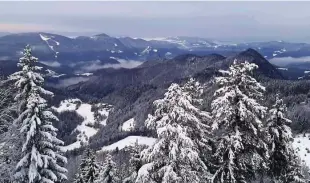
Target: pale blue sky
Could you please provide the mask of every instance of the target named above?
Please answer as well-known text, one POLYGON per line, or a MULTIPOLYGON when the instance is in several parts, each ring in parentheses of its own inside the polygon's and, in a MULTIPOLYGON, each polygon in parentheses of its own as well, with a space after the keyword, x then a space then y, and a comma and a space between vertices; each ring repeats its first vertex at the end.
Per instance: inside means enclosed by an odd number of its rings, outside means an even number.
POLYGON ((163 2, 161 1, 155 2, 60 2, 0 2, 0 31, 5 32, 48 31, 70 34, 81 34, 106 33, 115 36, 150 37, 177 36, 196 36, 214 39, 237 41, 282 40, 310 42, 310 2, 163 2))

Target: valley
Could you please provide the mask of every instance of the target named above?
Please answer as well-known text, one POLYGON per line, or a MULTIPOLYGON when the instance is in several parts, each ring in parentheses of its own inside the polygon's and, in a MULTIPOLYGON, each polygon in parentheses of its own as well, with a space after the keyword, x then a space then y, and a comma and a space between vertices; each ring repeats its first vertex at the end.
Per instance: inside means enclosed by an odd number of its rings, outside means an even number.
POLYGON ((0 183, 310 183, 310 26, 308 22, 310 15, 310 2, 283 1, 73 1, 0 1, 0 183))
MULTIPOLYGON (((310 167, 308 159, 310 146, 308 139, 310 127, 310 119, 304 114, 310 111, 309 94, 310 89, 309 70, 306 60, 277 65, 278 61, 272 62, 275 58, 290 57, 300 53, 299 49, 303 49, 309 45, 300 43, 270 42, 234 44, 222 43, 199 38, 183 37, 146 39, 123 37, 117 38, 102 34, 90 37, 82 37, 70 38, 58 35, 46 33, 23 33, 4 36, 0 38, 0 58, 10 58, 0 62, 2 77, 6 77, 18 70, 17 63, 18 53, 27 42, 31 43, 34 55, 38 57, 40 62, 35 64, 42 68, 40 72, 45 80, 45 87, 55 94, 53 99, 49 101, 52 110, 60 121, 54 124, 58 129, 58 138, 64 142, 62 149, 69 159, 78 159, 68 163, 66 167, 70 171, 68 183, 73 180, 76 172, 76 163, 80 161, 81 156, 88 147, 98 153, 98 157, 105 156, 106 153, 112 153, 117 159, 117 166, 126 169, 130 164, 128 159, 133 148, 140 146, 145 148, 154 146, 158 139, 155 131, 147 128, 145 122, 154 111, 153 102, 164 97, 167 90, 172 83, 185 84, 190 78, 194 78, 204 85, 201 109, 211 111, 211 102, 214 98, 214 78, 220 76, 222 70, 227 70, 237 60, 239 64, 246 61, 257 65, 258 69, 254 71, 254 76, 266 89, 261 103, 266 106, 271 107, 276 93, 280 94, 288 108, 288 116, 292 121, 291 126, 294 138, 293 146, 305 167, 310 167), (10 52, 3 50, 5 44, 5 49, 10 48, 10 52), (14 42, 17 37, 20 42, 14 42)), ((10 134, 3 132, 0 136, 8 138, 10 134)), ((122 175, 128 175, 128 172, 122 169, 122 175)), ((297 57, 307 56, 307 51, 297 57)), ((0 141, 2 147, 6 142, 0 141)))

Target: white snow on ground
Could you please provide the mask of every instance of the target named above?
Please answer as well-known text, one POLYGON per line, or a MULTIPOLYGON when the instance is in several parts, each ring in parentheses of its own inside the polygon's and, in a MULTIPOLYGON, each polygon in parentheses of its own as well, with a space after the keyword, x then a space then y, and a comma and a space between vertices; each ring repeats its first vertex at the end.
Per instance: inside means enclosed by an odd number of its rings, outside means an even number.
POLYGON ((61 67, 62 65, 62 64, 56 61, 40 61, 41 63, 51 67, 61 67))
POLYGON ((68 100, 61 101, 61 102, 58 108, 54 107, 51 107, 58 112, 68 111, 72 111, 76 109, 76 106, 78 102, 82 102, 81 101, 80 99, 66 99, 68 100))
POLYGON ((143 38, 144 40, 149 41, 153 40, 154 41, 163 41, 171 43, 180 45, 181 48, 187 48, 185 49, 190 48, 186 45, 188 44, 186 40, 179 39, 178 37, 160 37, 156 38, 143 38))
POLYGON ((173 55, 172 54, 171 52, 166 52, 165 57, 169 58, 173 55))
POLYGON ((116 47, 119 46, 115 43, 114 42, 114 46, 116 47))
POLYGON ((118 146, 118 149, 122 149, 126 147, 127 146, 132 146, 136 143, 134 142, 138 142, 139 145, 145 145, 149 146, 154 144, 156 140, 155 138, 139 136, 129 136, 119 141, 107 146, 105 146, 100 150, 103 151, 110 151, 115 150, 118 146))
MULTIPOLYGON (((73 132, 78 132, 77 140, 78 141, 65 147, 62 149, 66 151, 81 147, 81 142, 86 144, 88 143, 88 139, 97 133, 99 129, 92 127, 95 123, 95 120, 94 113, 91 109, 91 105, 87 103, 83 103, 81 100, 77 99, 68 99, 61 102, 59 106, 60 107, 51 107, 59 113, 65 111, 76 111, 77 113, 78 114, 84 118, 84 121, 73 130, 73 132), (80 103, 80 106, 77 105, 80 103)), ((101 108, 98 112, 101 114, 105 114, 106 118, 107 116, 108 118, 109 112, 111 108, 107 108, 101 108)), ((100 124, 105 125, 106 123, 107 117, 105 120, 101 121, 100 120, 100 124)), ((103 104, 101 105, 105 105, 107 104, 103 104)))
POLYGON ((45 41, 49 41, 47 40, 51 39, 41 34, 39 34, 42 40, 45 41))
POLYGON ((55 71, 48 69, 46 69, 46 72, 50 75, 55 75, 57 73, 55 71))
POLYGON ((310 133, 306 133, 308 134, 302 134, 296 135, 296 137, 294 139, 293 146, 295 150, 299 155, 302 161, 310 168, 310 133))
POLYGON ((56 52, 54 48, 55 47, 51 45, 47 42, 50 40, 55 42, 58 47, 60 44, 60 43, 50 38, 45 35, 39 34, 42 40, 46 42, 46 43, 50 48, 54 53, 55 51, 55 55, 56 59, 59 52, 56 52))
POLYGON ((90 76, 94 74, 92 73, 83 73, 81 74, 77 74, 75 75, 82 76, 90 76))
POLYGON ((279 70, 288 70, 288 68, 276 68, 279 70))
POLYGON ((132 118, 124 122, 120 129, 122 131, 132 131, 133 130, 135 126, 135 122, 134 118, 132 118))
MULTIPOLYGON (((1 150, 4 146, 6 142, 2 142, 1 144, 0 142, 0 148, 1 150)), ((0 155, 4 154, 3 153, 3 151, 0 151, 0 155)))
POLYGON ((84 122, 83 120, 82 125, 89 124, 94 124, 95 122, 94 116, 94 112, 91 111, 91 105, 86 103, 82 103, 80 107, 75 111, 84 118, 84 122))
POLYGON ((157 49, 153 49, 154 52, 158 52, 158 50, 157 49))
POLYGON ((44 76, 47 76, 57 78, 67 75, 65 74, 59 74, 52 70, 48 69, 44 70, 48 73, 44 76))
POLYGON ((275 56, 282 53, 286 52, 286 49, 284 47, 283 49, 276 51, 274 51, 273 56, 275 56))
POLYGON ((304 71, 305 74, 310 73, 310 71, 304 71))
POLYGON ((188 49, 190 47, 187 46, 188 42, 185 40, 179 40, 179 38, 174 38, 176 39, 166 39, 165 41, 172 43, 179 44, 181 47, 182 48, 188 49))
POLYGON ((69 151, 80 148, 81 146, 81 142, 79 141, 77 141, 69 145, 62 147, 62 150, 65 151, 69 151))
MULTIPOLYGON (((160 41, 164 41, 168 39, 165 37, 156 37, 152 38, 140 38, 143 39, 147 41, 153 41, 151 40, 160 41)), ((133 38, 136 39, 141 39, 139 38, 133 38)))
POLYGON ((203 39, 195 41, 198 43, 192 43, 191 45, 191 41, 189 41, 185 39, 178 37, 160 37, 156 38, 141 38, 147 41, 161 41, 170 43, 179 45, 178 47, 182 49, 189 49, 193 47, 202 47, 200 46, 208 47, 212 47, 216 49, 217 48, 220 46, 226 46, 224 45, 233 46, 237 46, 237 44, 225 42, 214 41, 212 42, 216 44, 217 45, 213 45, 209 43, 205 40, 203 39))
POLYGON ((98 110, 98 113, 103 116, 106 116, 106 119, 102 120, 100 123, 100 124, 105 126, 106 124, 107 119, 108 119, 109 112, 110 111, 105 108, 102 109, 98 110))
POLYGON ((151 48, 152 47, 148 46, 141 52, 141 55, 148 54, 149 54, 150 50, 151 52, 151 48))
POLYGON ((57 78, 67 75, 65 74, 58 74, 60 75, 55 74, 57 75, 52 75, 51 77, 57 78))

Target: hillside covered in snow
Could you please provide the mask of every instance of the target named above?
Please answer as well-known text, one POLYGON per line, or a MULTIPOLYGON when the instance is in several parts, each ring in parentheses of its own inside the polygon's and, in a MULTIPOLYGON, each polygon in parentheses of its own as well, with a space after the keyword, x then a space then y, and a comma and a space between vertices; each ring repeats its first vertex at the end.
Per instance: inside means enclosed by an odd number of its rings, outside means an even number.
POLYGON ((293 146, 295 150, 301 159, 303 163, 309 167, 310 170, 310 133, 304 133, 306 134, 302 134, 296 135, 296 137, 294 139, 293 146))
POLYGON ((73 133, 77 134, 77 141, 71 144, 64 147, 64 150, 72 150, 80 147, 83 145, 87 145, 89 138, 96 134, 101 126, 105 126, 106 125, 106 121, 109 115, 110 110, 112 110, 112 106, 102 103, 94 104, 92 105, 88 103, 84 103, 79 99, 66 99, 68 100, 61 101, 60 105, 57 107, 53 107, 53 109, 59 113, 66 111, 74 111, 78 114, 84 118, 83 122, 74 129, 71 133, 73 133))

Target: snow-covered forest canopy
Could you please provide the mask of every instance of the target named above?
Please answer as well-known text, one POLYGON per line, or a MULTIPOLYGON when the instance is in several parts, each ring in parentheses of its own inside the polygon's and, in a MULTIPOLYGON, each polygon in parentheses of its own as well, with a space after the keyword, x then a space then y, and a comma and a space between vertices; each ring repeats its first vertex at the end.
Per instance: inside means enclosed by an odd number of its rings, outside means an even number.
POLYGON ((1 81, 0 100, 0 183, 259 183, 308 183, 310 158, 301 153, 300 141, 310 142, 307 133, 297 136, 298 142, 294 139, 298 123, 307 127, 307 119, 305 119, 306 107, 296 110, 301 105, 287 107, 282 95, 278 91, 269 96, 270 91, 254 74, 259 68, 257 64, 246 61, 234 60, 226 70, 218 69, 210 81, 203 82, 193 76, 181 81, 170 83, 164 94, 148 102, 150 109, 142 126, 134 117, 127 115, 123 122, 109 123, 110 113, 122 114, 122 110, 116 110, 104 100, 82 102, 82 100, 71 97, 61 101, 58 108, 53 102, 53 98, 59 91, 54 95, 44 83, 46 77, 42 72, 42 68, 38 63, 38 58, 34 57, 30 46, 26 46, 18 63, 19 70, 1 81), (113 124, 116 129, 127 136, 112 136, 113 132, 108 130, 113 124), (98 136, 107 139, 107 143, 103 146, 101 141, 94 141, 98 136))

